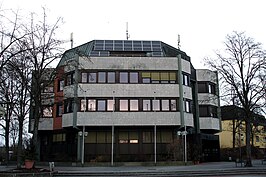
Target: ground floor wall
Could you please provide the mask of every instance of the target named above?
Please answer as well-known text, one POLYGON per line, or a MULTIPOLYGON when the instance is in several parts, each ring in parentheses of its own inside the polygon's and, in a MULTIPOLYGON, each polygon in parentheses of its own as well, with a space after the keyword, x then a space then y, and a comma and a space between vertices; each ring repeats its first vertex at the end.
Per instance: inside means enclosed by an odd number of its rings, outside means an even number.
MULTIPOLYGON (((178 136, 177 132, 180 127, 170 126, 145 126, 141 127, 137 126, 125 127, 119 126, 121 127, 114 127, 113 154, 114 162, 132 162, 136 161, 143 162, 150 162, 155 160, 155 148, 156 150, 156 161, 184 161, 184 136, 178 136)), ((72 128, 55 131, 40 132, 40 159, 43 161, 62 161, 81 162, 81 154, 83 142, 82 135, 83 127, 78 127, 81 129, 72 129, 72 128)), ((84 127, 84 162, 111 162, 112 142, 112 127, 106 127, 84 127)), ((210 147, 213 142, 208 143, 205 141, 200 141, 196 140, 197 136, 188 133, 187 138, 187 160, 193 160, 196 152, 201 156, 201 152, 195 151, 196 147, 201 147, 202 145, 210 147)))

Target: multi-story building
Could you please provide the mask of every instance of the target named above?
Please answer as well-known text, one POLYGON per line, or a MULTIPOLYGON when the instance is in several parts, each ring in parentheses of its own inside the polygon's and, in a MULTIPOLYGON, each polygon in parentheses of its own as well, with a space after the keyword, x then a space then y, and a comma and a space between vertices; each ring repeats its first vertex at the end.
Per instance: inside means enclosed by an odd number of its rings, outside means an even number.
POLYGON ((120 161, 160 161, 173 159, 171 147, 176 141, 177 150, 182 152, 190 161, 193 157, 193 147, 200 147, 200 156, 207 160, 219 160, 219 138, 214 134, 219 132, 221 128, 220 121, 218 93, 217 73, 209 70, 197 70, 193 67, 189 56, 184 52, 160 41, 101 40, 94 40, 65 52, 56 69, 57 75, 54 81, 54 86, 47 90, 53 91, 54 99, 44 106, 43 112, 44 118, 41 119, 39 128, 40 142, 40 156, 41 160, 90 162, 95 161, 108 161, 112 163, 120 161), (176 133, 183 130, 183 138, 176 133))

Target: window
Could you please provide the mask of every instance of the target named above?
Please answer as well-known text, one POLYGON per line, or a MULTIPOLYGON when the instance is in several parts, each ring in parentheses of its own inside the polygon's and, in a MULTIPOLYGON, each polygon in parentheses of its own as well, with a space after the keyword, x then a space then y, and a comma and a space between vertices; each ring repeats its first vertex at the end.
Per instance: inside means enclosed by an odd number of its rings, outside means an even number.
POLYGON ((256 142, 260 142, 259 136, 256 136, 256 142))
POLYGON ((105 111, 106 109, 106 100, 98 100, 97 105, 97 111, 105 111))
POLYGON ((81 73, 81 82, 83 83, 87 83, 88 81, 88 73, 83 73, 85 72, 81 73))
POLYGON ((119 79, 120 83, 128 83, 128 73, 126 72, 120 72, 120 76, 119 79))
POLYGON ((59 80, 58 87, 58 91, 63 91, 64 85, 64 80, 59 80))
POLYGON ((119 110, 122 111, 128 111, 128 100, 120 100, 119 104, 120 103, 119 107, 120 105, 119 110))
POLYGON ((63 112, 63 108, 62 103, 57 103, 57 112, 56 110, 57 115, 56 113, 57 117, 58 117, 62 116, 63 112))
POLYGON ((169 111, 169 100, 162 100, 162 111, 169 111))
POLYGON ((152 100, 152 110, 155 111, 160 111, 160 100, 152 100))
POLYGON ((74 78, 72 77, 74 76, 73 73, 69 73, 71 74, 67 74, 66 81, 66 85, 72 85, 73 83, 74 78))
POLYGON ((130 72, 130 83, 138 83, 138 72, 130 72))
POLYGON ((151 100, 143 100, 143 111, 151 111, 151 100))
POLYGON ((208 82, 198 82, 198 92, 201 93, 209 93, 209 89, 210 89, 208 85, 209 85, 208 82))
POLYGON ((142 72, 142 76, 141 74, 142 78, 142 83, 150 83, 151 81, 151 76, 150 72, 142 72))
POLYGON ((176 83, 176 73, 174 72, 170 72, 169 77, 170 83, 176 83))
POLYGON ((128 132, 119 132, 119 142, 120 144, 124 144, 128 143, 128 132))
POLYGON ((188 113, 191 113, 191 101, 189 100, 184 100, 184 111, 188 113))
POLYGON ((210 107, 211 111, 211 117, 217 118, 218 116, 217 111, 217 107, 213 106, 210 107))
POLYGON ((53 110, 52 112, 53 108, 52 106, 46 106, 48 107, 44 107, 43 110, 43 117, 46 117, 44 118, 48 117, 52 117, 53 115, 52 114, 53 110))
POLYGON ((81 111, 86 111, 87 109, 87 100, 85 99, 81 99, 80 104, 81 105, 80 108, 81 111))
POLYGON ((65 113, 69 113, 73 112, 73 100, 72 99, 68 99, 64 101, 64 108, 65 106, 64 111, 65 113))
POLYGON ((163 72, 159 73, 161 74, 161 83, 169 83, 169 73, 167 72, 163 72))
POLYGON ((66 134, 65 133, 61 133, 59 134, 53 134, 53 142, 62 142, 66 141, 66 134))
POLYGON ((169 143, 173 142, 172 137, 172 132, 168 131, 162 131, 161 134, 161 142, 164 143, 169 143))
POLYGON ((138 107, 138 100, 130 100, 130 111, 138 111, 139 110, 138 107))
POLYGON ((152 143, 153 141, 153 132, 143 132, 142 135, 143 143, 152 143))
POLYGON ((151 75, 151 82, 154 83, 159 83, 160 77, 160 76, 159 72, 152 72, 151 75))
POLYGON ((106 143, 105 132, 97 132, 97 143, 106 143))
POLYGON ((208 106, 204 105, 199 105, 199 116, 202 117, 208 117, 209 115, 208 110, 208 106))
POLYGON ((106 73, 104 72, 98 72, 98 83, 105 83, 106 81, 106 73))
POLYGON ((96 83, 96 73, 95 72, 91 72, 90 74, 89 72, 89 83, 96 83))
POLYGON ((190 85, 190 79, 188 74, 183 74, 183 85, 188 86, 190 85))
POLYGON ((107 75, 107 82, 110 83, 115 83, 115 72, 108 72, 107 75))
POLYGON ((139 138, 138 137, 138 132, 129 132, 129 142, 130 144, 134 144, 138 143, 139 138))
POLYGON ((171 111, 177 111, 177 101, 172 99, 171 101, 170 99, 171 103, 171 111))
POLYGON ((88 136, 86 137, 85 138, 85 143, 96 143, 96 132, 88 132, 88 136))
POLYGON ((208 90, 209 92, 207 93, 215 94, 215 84, 209 83, 208 86, 208 90))
POLYGON ((94 99, 89 99, 88 102, 88 111, 96 111, 96 100, 94 99))
POLYGON ((217 112, 217 108, 216 106, 204 105, 200 105, 199 108, 199 113, 200 117, 212 117, 217 118, 218 116, 217 112))
POLYGON ((115 104, 113 99, 111 100, 107 100, 107 111, 115 111, 115 110, 114 107, 115 109, 115 104))

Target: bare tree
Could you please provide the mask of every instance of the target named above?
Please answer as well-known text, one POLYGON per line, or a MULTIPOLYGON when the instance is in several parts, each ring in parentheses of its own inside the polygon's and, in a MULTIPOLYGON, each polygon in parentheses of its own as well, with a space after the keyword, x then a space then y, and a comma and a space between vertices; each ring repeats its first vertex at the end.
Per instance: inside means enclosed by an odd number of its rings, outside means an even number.
MULTIPOLYGON (((39 122, 42 115, 42 93, 45 87, 50 84, 45 77, 47 69, 51 67, 51 63, 60 58, 64 49, 60 47, 63 41, 56 38, 56 33, 58 29, 62 23, 62 18, 58 18, 53 25, 48 23, 46 14, 46 10, 43 8, 42 20, 37 20, 37 18, 33 13, 31 18, 31 22, 29 26, 25 26, 25 33, 31 35, 27 35, 22 42, 22 45, 26 46, 27 50, 27 59, 28 59, 32 69, 32 85, 30 91, 31 99, 32 103, 32 115, 34 115, 33 119, 33 141, 34 145, 38 145, 38 134, 39 122)), ((51 73, 49 81, 53 81, 52 77, 56 75, 51 73)), ((37 146, 36 148, 37 152, 39 150, 37 146)))
POLYGON ((254 113, 259 112, 261 108, 265 108, 265 104, 266 91, 265 93, 266 82, 265 84, 266 79, 265 70, 266 66, 265 57, 265 53, 262 49, 262 44, 256 42, 251 38, 246 36, 244 32, 234 32, 227 36, 224 43, 225 47, 225 51, 223 53, 217 52, 216 54, 217 58, 209 58, 205 59, 205 63, 212 68, 218 71, 221 77, 222 89, 224 92, 220 95, 224 95, 227 100, 231 100, 232 97, 236 97, 239 101, 239 106, 243 108, 245 113, 244 119, 246 127, 246 155, 247 157, 246 166, 252 166, 251 155, 251 146, 250 142, 251 138, 251 124, 253 117, 254 113))

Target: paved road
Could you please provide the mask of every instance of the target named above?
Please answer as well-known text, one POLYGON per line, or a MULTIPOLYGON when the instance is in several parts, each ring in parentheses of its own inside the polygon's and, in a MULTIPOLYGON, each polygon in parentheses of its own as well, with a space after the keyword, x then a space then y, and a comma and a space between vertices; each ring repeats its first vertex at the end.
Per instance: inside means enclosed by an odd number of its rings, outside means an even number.
MULTIPOLYGON (((198 165, 178 166, 126 166, 104 167, 84 167, 62 166, 55 166, 54 170, 58 172, 55 176, 73 176, 71 177, 78 176, 146 176, 144 177, 153 176, 161 176, 159 177, 168 176, 227 176, 236 177, 240 176, 251 177, 257 177, 266 176, 266 164, 262 165, 260 160, 253 160, 253 167, 239 167, 241 166, 236 167, 234 162, 220 162, 206 163, 202 163, 198 165)), ((0 171, 6 170, 14 168, 14 166, 4 167, 6 166, 0 166, 0 171)), ((45 166, 36 166, 39 167, 49 169, 48 164, 45 166)))

